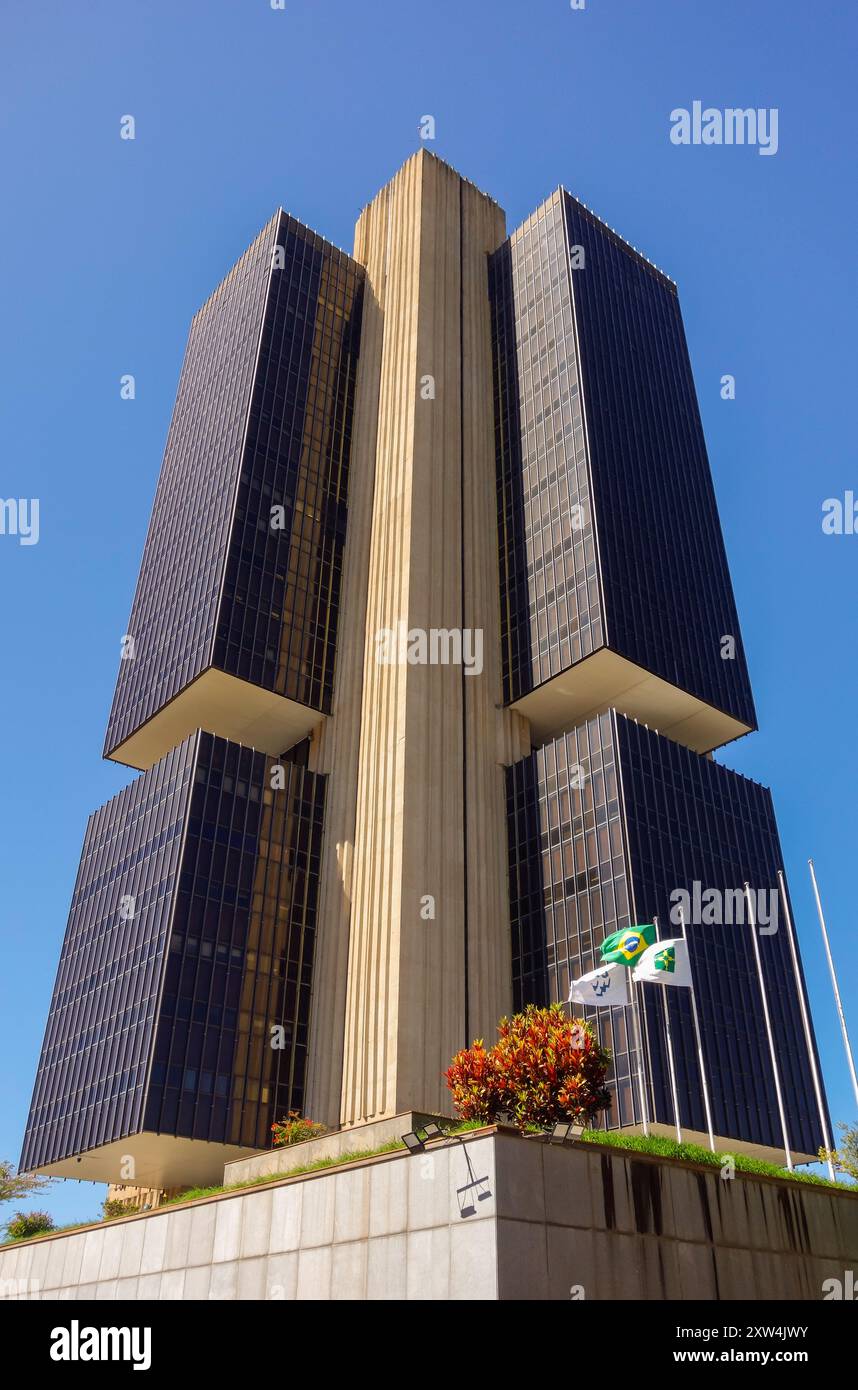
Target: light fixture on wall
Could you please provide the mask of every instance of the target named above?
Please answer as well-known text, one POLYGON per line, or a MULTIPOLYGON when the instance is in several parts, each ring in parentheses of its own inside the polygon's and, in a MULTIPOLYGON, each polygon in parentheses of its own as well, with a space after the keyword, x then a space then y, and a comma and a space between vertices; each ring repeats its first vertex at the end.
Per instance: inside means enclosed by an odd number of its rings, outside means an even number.
POLYGON ((434 1122, 430 1122, 425 1125, 402 1135, 402 1140, 411 1155, 415 1155, 423 1151, 428 1141, 447 1137, 439 1125, 434 1122))
POLYGON ((574 1143, 580 1137, 583 1132, 583 1126, 574 1124, 570 1122, 558 1122, 553 1127, 550 1137, 550 1142, 558 1144, 574 1143))

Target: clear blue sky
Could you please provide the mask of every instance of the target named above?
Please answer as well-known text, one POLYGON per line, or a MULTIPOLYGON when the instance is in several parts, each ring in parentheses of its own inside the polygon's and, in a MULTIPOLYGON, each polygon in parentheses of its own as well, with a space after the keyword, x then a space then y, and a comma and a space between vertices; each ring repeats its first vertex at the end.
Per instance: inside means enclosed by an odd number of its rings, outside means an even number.
MULTIPOLYGON (((773 788, 834 1117, 855 1119, 807 877, 806 856, 816 859, 856 1044, 858 1040, 858 948, 853 908, 856 867, 855 612, 858 536, 823 536, 821 502, 858 486, 855 444, 855 8, 827 0, 726 0, 708 5, 680 0, 592 0, 578 13, 564 0, 436 0, 432 5, 293 0, 279 13, 265 0, 95 0, 59 6, 5 0, 0 28, 4 216, 0 220, 2 320, 0 495, 41 499, 40 543, 27 547, 0 535, 2 776, 2 949, 0 1155, 16 1162, 87 815, 128 781, 128 771, 99 759, 106 718, 190 317, 278 204, 348 250, 357 213, 417 145, 420 116, 436 117, 435 151, 502 203, 512 229, 561 181, 678 281, 762 730, 724 752, 723 761, 773 788), (779 150, 773 158, 739 147, 675 147, 668 139, 670 111, 699 99, 704 105, 779 108, 779 150), (137 400, 120 401, 119 377, 136 375, 137 400), (120 116, 136 116, 137 141, 119 140, 120 116), (736 376, 736 402, 719 399, 721 374, 736 376)), ((62 1221, 93 1215, 105 1189, 64 1183, 45 1202, 62 1221)))

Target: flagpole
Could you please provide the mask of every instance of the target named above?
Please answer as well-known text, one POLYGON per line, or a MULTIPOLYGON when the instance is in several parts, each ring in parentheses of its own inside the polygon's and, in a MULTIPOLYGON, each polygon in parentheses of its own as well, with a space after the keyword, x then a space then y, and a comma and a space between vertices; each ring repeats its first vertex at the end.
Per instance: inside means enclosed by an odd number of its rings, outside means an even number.
POLYGON ((825 948, 842 1035, 856 1101, 858 1104, 858 1082, 853 1054, 847 1030, 845 1017, 823 912, 813 861, 809 859, 808 861, 825 948))
MULTIPOLYGON (((682 1144, 682 1136, 673 1049, 672 1043, 670 1021, 669 990, 662 984, 661 989, 665 1012, 665 1024, 669 1072, 674 1113, 674 1120, 677 1143, 682 1144)), ((656 940, 660 942, 660 934, 657 916, 653 916, 653 923, 656 934, 656 940)))
POLYGON ((629 971, 629 982, 632 1000, 632 1011, 635 1029, 635 1037, 638 1054, 638 1078, 642 1123, 644 1136, 649 1137, 649 1121, 644 1079, 642 1038, 640 1024, 637 986, 629 971))
POLYGON ((788 1169, 792 1171, 794 1167, 791 1151, 789 1145, 780 1076, 770 1018, 767 995, 762 968, 754 911, 749 883, 746 881, 744 885, 754 951, 772 1065, 786 1160, 788 1169))
MULTIPOLYGON (((779 868, 778 873, 780 893, 788 930, 788 937, 806 1044, 811 1070, 823 1140, 828 1154, 833 1149, 827 1125, 820 1081, 804 989, 800 971, 794 929, 788 902, 783 871, 779 868)), ((830 1180, 835 1181, 835 1171, 830 1157, 827 1161, 830 1180)))
MULTIPOLYGON (((716 1153, 710 1098, 702 1045, 702 1039, 697 1008, 693 971, 691 967, 691 953, 688 949, 688 965, 691 982, 690 987, 690 995, 693 1025, 695 1036, 698 1064, 701 1081, 710 1150, 716 1153)), ((683 909, 680 905, 680 920, 683 940, 687 942, 686 928, 683 909)))

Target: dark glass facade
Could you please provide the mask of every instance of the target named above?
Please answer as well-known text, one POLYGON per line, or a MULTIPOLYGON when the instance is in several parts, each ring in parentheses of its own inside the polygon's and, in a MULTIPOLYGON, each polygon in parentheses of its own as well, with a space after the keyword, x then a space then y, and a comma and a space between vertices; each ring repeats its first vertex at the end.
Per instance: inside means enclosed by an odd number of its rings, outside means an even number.
POLYGON ((251 1148, 267 1147, 272 1119, 302 1104, 325 780, 294 762, 281 762, 283 785, 272 790, 271 757, 199 731, 90 817, 57 977, 20 1164, 26 1171, 144 1131, 251 1148))
POLYGON ((514 701, 603 646, 753 728, 755 715, 675 285, 566 192, 560 189, 489 259, 495 363, 495 410, 505 697, 514 701), (735 655, 724 660, 721 639, 735 638, 735 655))
POLYGON ((89 818, 38 1068, 22 1155, 22 1170, 111 1141, 141 1127, 155 1015, 171 918, 194 763, 194 743, 188 740, 143 776, 139 777, 89 818))
POLYGON ((349 451, 363 291, 363 269, 343 253, 281 211, 273 218, 193 320, 128 629, 134 654, 121 663, 104 749, 107 756, 210 666, 323 713, 330 709, 347 503, 349 451))
MULTIPOLYGON (((662 937, 682 934, 671 918, 675 890, 685 890, 694 901, 694 886, 740 894, 746 879, 757 893, 777 893, 781 851, 769 790, 609 710, 507 770, 507 787, 516 1004, 567 998, 569 980, 597 966, 600 941, 617 927, 658 918, 662 937)), ((716 1134, 774 1148, 781 1146, 781 1129, 749 926, 724 901, 720 924, 690 918, 688 936, 716 1134)), ((784 916, 778 905, 777 932, 758 936, 786 1109, 788 1135, 794 1150, 813 1154, 822 1142, 784 916)), ((673 1124, 663 1009, 669 999, 682 1124, 702 1132, 706 1129, 688 990, 644 985, 644 1047, 651 1119, 673 1124)), ((587 1010, 616 1056, 612 1125, 637 1121, 636 1054, 628 1048, 630 1009, 587 1010)))
POLYGON ((489 260, 493 344, 503 673, 505 698, 514 700, 604 645, 603 609, 583 417, 579 360, 572 309, 571 285, 561 200, 558 192, 523 225, 489 260))
MULTIPOLYGON (((776 933, 760 930, 758 938, 791 1144, 804 1153, 815 1153, 822 1142, 784 914, 777 898, 777 871, 784 866, 770 790, 629 720, 617 717, 617 739, 625 793, 626 821, 637 920, 647 921, 657 914, 667 936, 669 893, 679 887, 691 893, 694 885, 738 892, 746 881, 777 908, 776 933)), ((690 947, 716 1131, 779 1147, 781 1128, 749 927, 745 921, 707 925, 705 907, 699 924, 689 928, 690 947)), ((691 1126, 705 1129, 687 990, 671 990, 671 1024, 679 1085, 685 1090, 691 1126)), ((657 988, 647 987, 656 1113, 670 1122, 672 1113, 657 988)), ((723 916, 732 915, 725 902, 723 916)))
MULTIPOLYGON (((570 981, 598 965, 600 944, 607 935, 630 922, 630 877, 612 711, 605 713, 544 746, 506 770, 514 1007, 566 1000, 570 981)), ((602 1041, 613 1053, 611 1126, 639 1123, 638 1058, 631 1008, 606 1010, 586 1009, 586 1016, 598 1026, 602 1041)))

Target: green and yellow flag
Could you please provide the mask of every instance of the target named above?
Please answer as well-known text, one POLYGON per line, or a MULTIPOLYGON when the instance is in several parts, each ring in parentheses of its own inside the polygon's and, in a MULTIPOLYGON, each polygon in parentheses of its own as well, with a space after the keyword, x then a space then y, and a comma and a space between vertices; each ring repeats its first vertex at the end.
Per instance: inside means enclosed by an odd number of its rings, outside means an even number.
POLYGON ((646 950, 635 965, 632 976, 636 981, 651 982, 669 985, 688 987, 692 985, 691 970, 687 942, 682 938, 659 941, 646 950))
POLYGON ((602 942, 600 950, 602 964, 615 963, 631 967, 648 947, 656 941, 656 930, 654 925, 646 924, 627 927, 610 935, 602 942))

